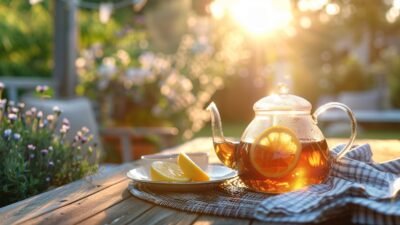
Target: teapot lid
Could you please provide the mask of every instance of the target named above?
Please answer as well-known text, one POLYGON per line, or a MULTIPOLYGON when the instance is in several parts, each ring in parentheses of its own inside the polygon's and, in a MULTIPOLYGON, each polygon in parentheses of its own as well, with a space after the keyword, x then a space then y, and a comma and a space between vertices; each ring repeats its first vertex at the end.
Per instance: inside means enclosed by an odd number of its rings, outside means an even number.
POLYGON ((274 94, 265 97, 259 100, 255 103, 253 107, 254 111, 285 111, 306 112, 310 112, 312 108, 312 106, 310 102, 303 98, 295 95, 287 94, 274 94))

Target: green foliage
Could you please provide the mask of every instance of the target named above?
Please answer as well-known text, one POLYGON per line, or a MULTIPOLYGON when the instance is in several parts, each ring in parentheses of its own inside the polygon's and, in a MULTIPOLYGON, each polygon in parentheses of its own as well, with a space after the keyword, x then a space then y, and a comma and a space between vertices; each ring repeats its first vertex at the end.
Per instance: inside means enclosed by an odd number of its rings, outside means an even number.
POLYGON ((336 87, 338 91, 361 91, 366 90, 373 87, 373 76, 366 71, 358 61, 354 57, 348 56, 341 60, 339 65, 334 70, 336 74, 335 79, 336 87))
POLYGON ((0 0, 0 75, 15 76, 50 76, 50 74, 52 64, 51 60, 52 42, 52 16, 47 3, 40 4, 34 7, 30 6, 29 1, 22 1, 0 0))
POLYGON ((381 60, 375 65, 381 73, 386 75, 387 82, 389 86, 389 88, 391 104, 393 107, 400 108, 400 97, 399 99, 400 93, 400 60, 399 51, 398 51, 394 48, 389 48, 385 50, 381 56, 381 60))
MULTIPOLYGON (((0 0, 0 76, 23 76, 50 77, 52 73, 53 63, 53 13, 54 1, 46 0, 32 6, 28 1, 0 0)), ((128 7, 117 11, 107 24, 102 24, 99 20, 98 10, 85 10, 79 9, 77 17, 79 47, 86 48, 93 44, 98 42, 106 44, 113 45, 117 43, 119 33, 132 17, 133 13, 132 8, 128 7)), ((103 1, 92 1, 95 2, 105 2, 103 1)))
POLYGON ((97 170, 97 157, 93 150, 95 146, 91 142, 92 137, 87 128, 83 128, 76 135, 72 142, 66 140, 66 134, 68 133, 70 125, 67 119, 63 119, 59 130, 57 130, 61 112, 56 106, 54 109, 54 113, 46 116, 41 112, 33 108, 24 112, 24 104, 21 103, 17 105, 4 99, 0 103, 0 203, 0 207, 18 201, 81 178, 97 170))
POLYGON ((390 89, 391 102, 394 107, 399 108, 400 108, 400 62, 400 57, 397 57, 397 59, 393 61, 393 63, 389 69, 390 69, 390 71, 388 75, 388 81, 390 89))
POLYGON ((390 24, 386 18, 386 14, 392 6, 387 1, 375 0, 368 1, 368 5, 364 0, 333 0, 328 2, 335 4, 341 9, 336 15, 328 15, 324 6, 314 10, 306 10, 302 11, 299 6, 300 0, 293 0, 294 20, 293 26, 296 30, 296 34, 292 37, 288 39, 289 50, 289 60, 292 67, 292 76, 293 74, 295 92, 310 99, 315 101, 318 96, 323 93, 328 94, 336 94, 342 91, 355 91, 364 90, 373 86, 373 78, 369 72, 371 70, 370 65, 377 61, 388 40, 399 35, 400 19, 390 24), (367 62, 360 63, 350 54, 357 48, 361 41, 366 42, 365 46, 368 50, 367 62), (306 28, 301 26, 301 20, 304 18, 310 19, 311 23, 310 27, 306 28))

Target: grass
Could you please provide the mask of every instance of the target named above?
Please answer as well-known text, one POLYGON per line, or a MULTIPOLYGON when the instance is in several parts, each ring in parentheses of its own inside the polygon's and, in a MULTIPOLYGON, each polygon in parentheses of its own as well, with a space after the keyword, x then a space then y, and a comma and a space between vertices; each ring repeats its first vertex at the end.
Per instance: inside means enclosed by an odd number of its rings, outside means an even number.
MULTIPOLYGON (((374 128, 363 129, 362 131, 358 133, 357 138, 360 139, 400 139, 400 129, 396 129, 378 128, 374 127, 374 128)), ((223 124, 224 136, 231 137, 240 138, 240 137, 247 126, 247 124, 238 122, 232 122, 223 124)), ((195 134, 194 138, 199 137, 212 137, 211 129, 211 125, 209 124, 201 130, 195 134)), ((336 136, 327 136, 327 138, 344 138, 348 137, 348 134, 343 134, 336 136)))

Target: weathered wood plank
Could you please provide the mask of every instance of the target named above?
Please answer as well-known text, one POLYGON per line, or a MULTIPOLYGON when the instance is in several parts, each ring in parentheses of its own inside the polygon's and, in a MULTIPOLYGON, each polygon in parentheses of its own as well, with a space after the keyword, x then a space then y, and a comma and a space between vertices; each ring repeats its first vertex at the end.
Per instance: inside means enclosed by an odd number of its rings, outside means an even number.
POLYGON ((26 224, 39 224, 43 225, 50 224, 48 225, 56 224, 60 225, 67 224, 73 224, 83 220, 103 211, 108 208, 132 196, 127 189, 130 180, 127 179, 103 190, 73 203, 52 211, 43 215, 36 217, 24 222, 26 224))
POLYGON ((49 212, 56 209, 72 203, 87 196, 100 191, 122 180, 126 179, 125 173, 134 166, 132 164, 126 164, 114 168, 106 172, 101 172, 91 177, 90 182, 84 179, 74 182, 44 193, 32 197, 5 207, 0 208, 0 221, 5 224, 11 224, 28 220, 29 219, 49 212))
POLYGON ((243 225, 248 225, 252 222, 250 220, 233 218, 223 217, 214 216, 208 215, 202 215, 192 224, 195 225, 236 225, 234 224, 243 225))
POLYGON ((83 221, 79 222, 79 224, 84 225, 103 224, 107 224, 120 225, 125 224, 139 216, 154 206, 153 205, 142 200, 138 199, 134 197, 129 198, 119 203, 83 221))
POLYGON ((197 214, 189 213, 168 208, 156 206, 151 209, 136 219, 130 222, 129 224, 134 225, 145 225, 143 224, 150 225, 158 225, 173 224, 186 225, 192 224, 193 220, 194 222, 198 216, 197 214))

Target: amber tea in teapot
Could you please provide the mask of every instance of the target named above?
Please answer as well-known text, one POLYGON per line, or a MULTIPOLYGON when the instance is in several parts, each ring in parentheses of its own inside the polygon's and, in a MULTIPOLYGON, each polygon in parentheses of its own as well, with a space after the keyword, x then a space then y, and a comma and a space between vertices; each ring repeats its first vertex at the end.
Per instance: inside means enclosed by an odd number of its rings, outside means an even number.
MULTIPOLYGON (((325 140, 315 141, 308 140, 306 141, 301 141, 301 151, 297 165, 285 176, 277 178, 266 178, 253 167, 248 153, 252 146, 252 143, 241 142, 236 144, 228 143, 214 143, 217 154, 223 156, 223 152, 227 152, 236 151, 235 155, 238 157, 238 161, 233 163, 238 167, 238 170, 242 172, 239 175, 244 184, 250 188, 256 190, 271 193, 281 193, 298 189, 302 187, 323 182, 328 175, 330 166, 329 151, 327 144, 325 140)), ((287 158, 275 158, 266 163, 271 165, 270 171, 277 168, 288 160, 287 158)), ((230 159, 228 157, 219 159, 225 164, 229 164, 230 159)), ((259 146, 258 148, 263 148, 263 146, 259 146)))
POLYGON ((329 175, 332 160, 339 160, 351 147, 356 135, 356 120, 351 110, 343 104, 334 102, 323 105, 311 115, 311 104, 306 100, 298 96, 286 94, 266 96, 254 104, 255 117, 247 127, 239 142, 228 141, 223 134, 220 116, 215 104, 211 103, 208 108, 211 113, 213 140, 216 153, 220 160, 227 166, 237 170, 241 181, 252 190, 270 193, 282 193, 299 189, 314 184, 318 184, 324 181, 329 175), (336 155, 331 155, 324 136, 317 126, 317 117, 329 108, 336 108, 344 110, 349 116, 351 120, 351 137, 346 146, 336 155))

